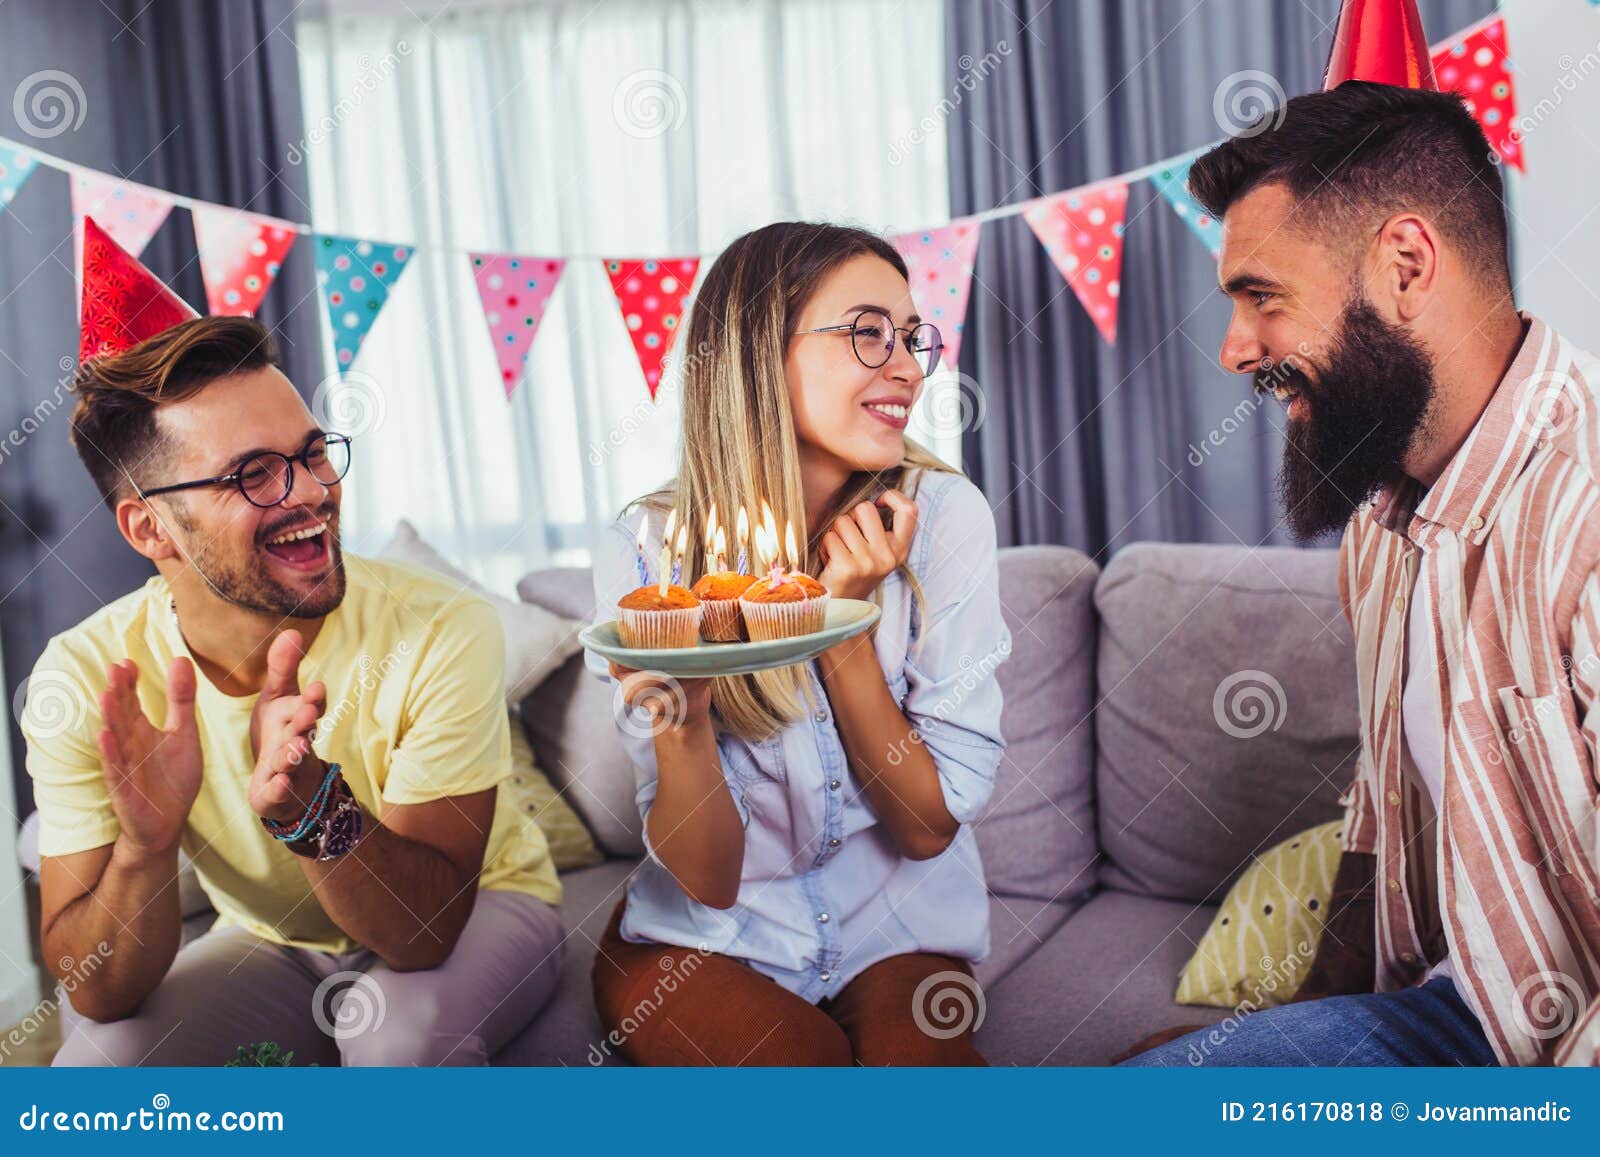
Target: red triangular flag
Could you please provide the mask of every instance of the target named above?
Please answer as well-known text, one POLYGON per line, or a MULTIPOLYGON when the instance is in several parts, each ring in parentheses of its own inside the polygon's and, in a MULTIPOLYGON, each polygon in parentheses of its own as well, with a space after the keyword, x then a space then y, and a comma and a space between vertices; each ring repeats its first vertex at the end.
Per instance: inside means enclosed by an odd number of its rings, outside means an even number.
POLYGON ((192 209, 198 253, 208 300, 208 312, 213 315, 252 316, 278 273, 283 259, 296 240, 297 232, 290 222, 220 206, 192 209))
POLYGON ((1023 215, 1058 269, 1062 273, 1106 341, 1114 343, 1117 329, 1124 224, 1128 194, 1126 182, 1112 181, 1068 191, 1030 202, 1023 215))
POLYGON ((605 261, 606 270, 634 345, 652 401, 658 390, 666 357, 686 306, 699 266, 699 257, 647 259, 614 259, 605 261))
POLYGON ((120 353, 180 323, 199 315, 104 231, 91 216, 82 221, 83 253, 80 280, 82 286, 80 350, 80 363, 99 356, 120 353))
POLYGON ((1492 148, 1504 162, 1524 171, 1524 160, 1516 127, 1516 100, 1512 77, 1507 62, 1507 47, 1504 18, 1496 16, 1466 30, 1432 49, 1432 64, 1441 89, 1459 93, 1483 130, 1492 148))

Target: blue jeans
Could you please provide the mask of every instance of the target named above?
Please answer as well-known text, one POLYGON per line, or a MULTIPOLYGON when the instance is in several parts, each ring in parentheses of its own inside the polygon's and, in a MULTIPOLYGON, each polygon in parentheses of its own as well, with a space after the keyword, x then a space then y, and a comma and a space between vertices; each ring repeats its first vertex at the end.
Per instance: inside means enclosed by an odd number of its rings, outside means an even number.
POLYGON ((1125 1061, 1127 1066, 1495 1066, 1498 1062, 1477 1020, 1448 978, 1437 978, 1422 986, 1391 993, 1341 996, 1260 1010, 1189 1034, 1125 1061))

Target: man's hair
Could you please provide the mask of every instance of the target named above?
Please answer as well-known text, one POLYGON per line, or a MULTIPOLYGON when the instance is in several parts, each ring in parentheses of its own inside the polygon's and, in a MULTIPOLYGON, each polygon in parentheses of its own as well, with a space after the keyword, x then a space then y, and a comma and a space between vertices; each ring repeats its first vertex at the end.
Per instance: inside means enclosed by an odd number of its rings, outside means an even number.
POLYGON ((1436 225, 1493 292, 1510 291, 1504 188, 1492 151, 1480 127, 1457 95, 1349 80, 1330 91, 1298 96, 1195 161, 1188 186, 1199 203, 1219 221, 1235 201, 1262 184, 1282 184, 1296 201, 1297 226, 1317 232, 1336 251, 1367 243, 1384 220, 1399 212, 1416 212, 1436 225))
POLYGON ((124 352, 92 358, 79 368, 72 387, 78 398, 70 423, 70 440, 110 509, 136 484, 155 485, 149 477, 152 465, 158 466, 169 449, 158 422, 158 409, 190 398, 214 382, 234 374, 279 364, 269 331, 251 317, 207 317, 185 321, 124 352))

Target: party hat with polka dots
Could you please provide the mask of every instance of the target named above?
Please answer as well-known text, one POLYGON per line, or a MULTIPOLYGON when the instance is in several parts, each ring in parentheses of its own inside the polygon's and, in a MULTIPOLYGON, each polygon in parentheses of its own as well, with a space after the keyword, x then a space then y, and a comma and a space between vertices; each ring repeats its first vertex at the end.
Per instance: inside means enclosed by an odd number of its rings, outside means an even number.
POLYGON ((656 397, 663 374, 665 359, 682 318, 699 266, 699 257, 648 259, 612 259, 605 262, 606 271, 631 338, 652 400, 656 397))
POLYGON ((413 252, 406 246, 351 237, 317 234, 313 241, 318 274, 334 335, 336 361, 341 375, 348 373, 377 317, 386 303, 390 291, 411 258, 413 252))
POLYGON ((470 259, 491 337, 503 388, 508 400, 523 377, 533 341, 546 307, 564 269, 565 259, 520 255, 472 253, 470 259))
POLYGON ((1109 181, 1060 193, 1030 202, 1023 215, 1059 271, 1063 275, 1107 342, 1116 342, 1124 224, 1128 194, 1126 182, 1109 181))
POLYGON ((208 310, 212 315, 253 316, 279 271, 283 259, 299 235, 290 222, 223 207, 211 206, 192 210, 199 260, 207 292, 208 310))

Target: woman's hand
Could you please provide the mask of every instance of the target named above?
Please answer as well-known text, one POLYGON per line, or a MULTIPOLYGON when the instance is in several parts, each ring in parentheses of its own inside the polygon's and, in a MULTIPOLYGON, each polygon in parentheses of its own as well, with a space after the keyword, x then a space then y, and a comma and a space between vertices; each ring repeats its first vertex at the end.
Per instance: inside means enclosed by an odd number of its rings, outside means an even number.
POLYGON ((837 518, 818 545, 825 565, 818 580, 837 598, 867 599, 886 576, 903 564, 908 556, 917 521, 917 508, 914 502, 899 490, 887 489, 879 497, 893 512, 892 530, 884 530, 879 509, 875 503, 863 501, 837 518))
POLYGON ((619 683, 624 701, 630 710, 642 709, 649 714, 651 737, 672 729, 679 729, 709 718, 714 680, 707 678, 678 679, 668 675, 629 668, 612 660, 609 665, 610 673, 619 683))

